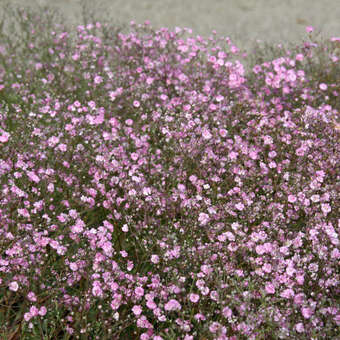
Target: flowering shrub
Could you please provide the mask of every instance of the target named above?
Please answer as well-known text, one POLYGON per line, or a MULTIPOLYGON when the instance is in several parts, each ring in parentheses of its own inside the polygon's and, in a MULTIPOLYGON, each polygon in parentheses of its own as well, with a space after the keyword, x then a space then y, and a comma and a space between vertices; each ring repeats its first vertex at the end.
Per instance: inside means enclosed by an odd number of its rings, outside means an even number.
POLYGON ((38 339, 177 339, 334 339, 339 333, 340 320, 339 301, 339 109, 340 77, 338 39, 317 44, 312 40, 289 50, 276 49, 272 60, 257 61, 255 48, 250 69, 246 69, 239 59, 248 57, 227 38, 185 36, 186 30, 152 29, 147 21, 144 25, 131 24, 131 33, 123 34, 119 29, 97 22, 77 26, 74 32, 56 24, 52 14, 22 11, 17 18, 17 28, 0 37, 0 324, 2 338, 38 339))

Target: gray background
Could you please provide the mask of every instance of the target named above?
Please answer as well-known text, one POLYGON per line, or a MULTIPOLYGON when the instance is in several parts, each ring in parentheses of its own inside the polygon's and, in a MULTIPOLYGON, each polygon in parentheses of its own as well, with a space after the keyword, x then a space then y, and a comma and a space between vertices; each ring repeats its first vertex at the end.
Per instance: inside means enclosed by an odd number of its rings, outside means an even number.
POLYGON ((321 31, 321 37, 328 39, 333 36, 340 37, 340 0, 91 0, 0 0, 0 15, 4 4, 8 3, 33 6, 46 5, 60 9, 71 23, 79 22, 81 11, 81 4, 86 4, 97 11, 100 19, 102 13, 114 23, 122 23, 129 24, 132 19, 137 23, 142 23, 149 19, 153 28, 167 27, 173 30, 175 26, 192 28, 194 36, 200 35, 206 38, 211 35, 212 30, 216 30, 218 36, 230 37, 233 43, 241 49, 248 48, 254 44, 257 39, 272 43, 298 42, 307 39, 306 26, 314 26, 316 31, 321 31))

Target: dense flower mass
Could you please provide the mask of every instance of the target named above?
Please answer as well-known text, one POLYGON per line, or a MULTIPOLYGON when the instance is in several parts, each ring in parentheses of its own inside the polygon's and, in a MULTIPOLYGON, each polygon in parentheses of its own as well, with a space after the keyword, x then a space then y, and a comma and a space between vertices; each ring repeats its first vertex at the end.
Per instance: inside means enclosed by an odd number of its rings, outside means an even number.
POLYGON ((88 23, 69 30, 55 23, 53 15, 22 11, 18 17, 17 37, 0 35, 0 315, 0 337, 16 336, 21 339, 81 337, 84 333, 88 339, 217 339, 335 339, 340 329, 339 288, 339 205, 340 154, 339 131, 340 89, 339 38, 320 44, 311 39, 313 27, 306 27, 311 41, 289 50, 278 48, 271 58, 243 53, 227 38, 193 36, 190 29, 152 29, 147 21, 143 26, 131 22, 131 31, 127 35, 105 23, 88 23), (249 70, 240 60, 252 57, 249 70))

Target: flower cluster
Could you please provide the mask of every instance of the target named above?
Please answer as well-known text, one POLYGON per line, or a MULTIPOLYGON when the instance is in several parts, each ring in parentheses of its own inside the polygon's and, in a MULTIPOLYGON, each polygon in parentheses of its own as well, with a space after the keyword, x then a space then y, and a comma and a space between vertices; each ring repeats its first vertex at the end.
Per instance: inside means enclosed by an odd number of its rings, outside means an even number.
POLYGON ((333 126, 339 119, 339 61, 335 48, 336 40, 321 45, 307 42, 290 51, 279 51, 272 61, 257 62, 247 70, 240 60, 247 57, 227 38, 184 37, 190 30, 152 29, 147 21, 144 25, 131 24, 131 33, 124 34, 108 25, 99 23, 80 25, 72 32, 48 19, 30 12, 21 12, 19 23, 26 31, 24 43, 3 35, 0 39, 0 303, 8 309, 8 319, 0 334, 15 328, 18 317, 23 321, 21 339, 42 337, 47 332, 51 338, 59 338, 58 330, 75 335, 86 334, 92 339, 247 339, 334 339, 340 326, 339 293, 339 162, 340 148, 338 130, 333 126), (314 63, 316 56, 323 54, 324 62, 319 73, 314 63))

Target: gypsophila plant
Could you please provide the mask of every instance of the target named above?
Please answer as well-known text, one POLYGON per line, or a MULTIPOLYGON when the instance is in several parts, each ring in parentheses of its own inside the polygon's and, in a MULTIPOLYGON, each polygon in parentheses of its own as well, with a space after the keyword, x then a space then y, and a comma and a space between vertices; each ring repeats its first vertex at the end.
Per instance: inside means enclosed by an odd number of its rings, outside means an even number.
POLYGON ((12 15, 3 16, 0 47, 0 339, 82 339, 201 340, 336 339, 340 331, 339 288, 339 188, 340 38, 317 40, 312 27, 307 27, 307 39, 300 45, 254 47, 251 53, 239 50, 229 38, 220 37, 214 32, 207 40, 188 29, 153 29, 148 21, 142 25, 131 22, 129 33, 122 34, 122 28, 94 19, 72 27, 52 11, 8 8, 12 15))

